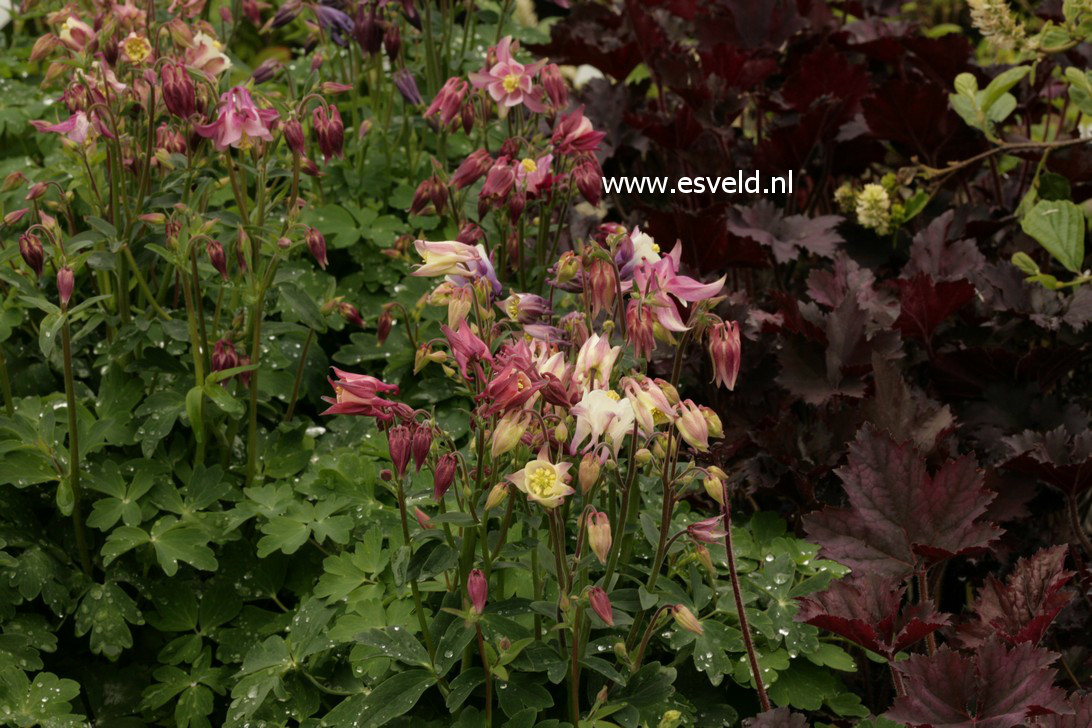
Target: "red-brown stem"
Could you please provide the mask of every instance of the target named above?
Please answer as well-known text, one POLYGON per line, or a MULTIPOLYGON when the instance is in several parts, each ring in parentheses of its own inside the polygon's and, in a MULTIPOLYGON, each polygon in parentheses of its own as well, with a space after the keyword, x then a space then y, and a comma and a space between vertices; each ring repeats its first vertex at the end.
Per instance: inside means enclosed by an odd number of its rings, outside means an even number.
POLYGON ((1082 525, 1077 502, 1075 494, 1067 494, 1067 506, 1073 531, 1075 535, 1081 543, 1085 550, 1087 556, 1092 557, 1092 544, 1082 525))
POLYGON ((897 668, 893 659, 890 659, 888 664, 896 692, 898 697, 904 697, 907 695, 905 685, 901 675, 897 668))
POLYGON ((725 481, 722 488, 726 555, 735 603, 739 619, 745 647, 747 652, 756 689, 760 703, 764 713, 772 708, 761 676, 761 672, 745 612, 734 554, 731 529, 731 503, 728 485, 725 481))
POLYGON ((492 724, 492 687, 491 670, 488 661, 483 637, 480 625, 475 625, 479 650, 485 675, 486 727, 490 728, 492 724))
MULTIPOLYGON (((923 566, 917 573, 917 577, 919 589, 919 603, 924 603, 929 599, 928 576, 926 567, 923 566)), ((934 634, 930 633, 926 638, 928 653, 931 657, 936 651, 936 643, 934 634)))

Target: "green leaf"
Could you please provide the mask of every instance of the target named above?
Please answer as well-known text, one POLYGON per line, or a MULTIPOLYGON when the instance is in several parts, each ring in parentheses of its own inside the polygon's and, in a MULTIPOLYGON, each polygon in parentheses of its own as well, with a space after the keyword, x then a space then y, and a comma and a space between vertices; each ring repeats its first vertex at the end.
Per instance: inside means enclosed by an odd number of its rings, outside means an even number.
POLYGON ((1031 72, 1031 66, 1018 66, 1009 69, 996 76, 980 94, 978 104, 983 112, 988 113, 991 109, 1006 93, 1031 72))
POLYGON ((108 566, 121 555, 137 547, 149 543, 149 534, 141 528, 128 526, 123 526, 113 530, 102 547, 103 565, 108 566))
POLYGON ((85 724, 84 716, 72 713, 71 701, 80 694, 80 684, 72 680, 59 678, 52 673, 44 672, 36 674, 32 683, 23 671, 10 665, 0 667, 0 722, 6 725, 21 726, 42 726, 46 728, 59 728, 63 726, 81 726, 85 724))
POLYGON ((142 625, 144 621, 136 603, 115 583, 110 582, 100 585, 93 585, 81 601, 75 615, 75 633, 79 638, 90 632, 90 646, 93 653, 103 655, 112 660, 116 660, 124 650, 132 646, 132 636, 127 624, 142 625))
POLYGON ((430 671, 418 669, 397 673, 380 684, 366 696, 356 696, 342 702, 323 718, 320 725, 332 728, 350 728, 354 726, 381 726, 406 713, 414 707, 424 692, 435 683, 435 678, 430 671))
POLYGON ((1022 230, 1038 242, 1069 271, 1079 275, 1084 258, 1085 218, 1081 208, 1072 202, 1064 200, 1040 200, 1021 221, 1022 230))
POLYGON ((497 687, 498 702, 501 708, 507 716, 511 717, 527 709, 534 709, 537 713, 553 706, 554 702, 552 696, 541 683, 540 679, 524 673, 512 673, 509 680, 499 683, 497 687))
POLYGON ((204 430, 203 411, 203 391, 202 387, 198 385, 191 388, 186 395, 185 404, 186 411, 195 439, 198 443, 203 443, 205 434, 204 430))
POLYGON ((283 283, 278 288, 284 301, 288 306, 299 318, 302 323, 314 331, 321 333, 326 331, 326 323, 321 311, 313 297, 292 283, 283 283))
POLYGON ((172 576, 177 572, 179 560, 188 563, 195 568, 210 571, 217 570, 218 563, 212 551, 208 546, 209 538, 202 530, 191 526, 181 525, 174 516, 167 516, 156 522, 151 531, 149 539, 155 550, 158 562, 168 576, 172 576))
POLYGON ((379 649, 385 656, 412 666, 432 667, 432 663, 426 651, 419 641, 407 629, 397 626, 393 626, 382 629, 372 629, 357 636, 356 641, 379 649))

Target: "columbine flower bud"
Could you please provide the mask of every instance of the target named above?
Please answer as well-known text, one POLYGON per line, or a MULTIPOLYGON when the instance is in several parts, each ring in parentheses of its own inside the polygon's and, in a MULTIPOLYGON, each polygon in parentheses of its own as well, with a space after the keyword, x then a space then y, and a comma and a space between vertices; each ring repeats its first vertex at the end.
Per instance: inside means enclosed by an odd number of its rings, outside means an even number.
POLYGON ((570 433, 568 427, 564 421, 558 423, 554 430, 554 436, 557 441, 563 443, 568 441, 570 433))
POLYGON ((472 184, 488 172, 492 167, 495 161, 486 149, 482 148, 473 152, 461 163, 452 176, 450 181, 458 191, 472 184))
POLYGON ((680 628, 701 636, 704 632, 701 622, 685 605, 677 604, 672 607, 672 615, 677 626, 680 628))
POLYGON ((670 404, 675 405, 679 404, 681 398, 676 388, 669 381, 657 378, 653 381, 660 387, 670 404))
POLYGON ((716 570, 711 558, 711 554, 706 546, 698 542, 695 546, 695 555, 699 561, 707 571, 709 573, 714 575, 716 574, 716 570))
POLYGON ((72 269, 66 265, 60 268, 57 272, 57 285, 59 298, 62 308, 66 308, 72 296, 74 287, 74 275, 72 269))
POLYGON ((388 57, 393 64, 398 58, 401 47, 401 36, 398 24, 393 23, 389 25, 383 38, 383 45, 388 57))
POLYGON ((613 302, 617 286, 614 268, 611 262, 596 255, 589 263, 587 273, 587 283, 589 287, 589 295, 594 315, 601 310, 610 310, 613 302))
POLYGON ((568 88, 560 72, 560 68, 554 63, 549 63, 540 70, 540 80, 554 109, 563 110, 568 104, 568 88))
POLYGON ((20 254, 30 269, 34 271, 36 277, 40 277, 42 273, 44 264, 44 252, 42 244, 38 236, 33 233, 29 232, 20 236, 19 241, 20 254))
POLYGON ((723 480, 719 477, 710 472, 709 476, 703 482, 703 486, 707 494, 720 505, 724 506, 723 489, 723 480))
POLYGON ((414 512, 415 517, 422 529, 433 529, 434 527, 431 523, 430 517, 423 511, 419 507, 415 507, 414 512))
POLYGON ((590 605, 597 616, 608 626, 613 627, 614 623, 611 603, 607 594, 601 587, 595 586, 589 590, 588 597, 590 605))
POLYGON ((214 343, 214 351, 210 361, 212 371, 222 371, 234 368, 239 366, 239 358, 233 343, 229 339, 223 338, 214 343))
POLYGON ((652 459, 652 452, 647 448, 641 447, 635 454, 635 459, 638 465, 641 466, 647 465, 652 459))
POLYGON ((491 442, 491 456, 494 460, 501 455, 511 451, 519 444, 523 435, 532 421, 532 414, 525 410, 514 410, 504 415, 497 423, 491 442))
POLYGON ((423 102, 415 79, 411 71, 407 68, 402 68, 394 73, 393 78, 394 84, 406 103, 415 106, 419 105, 423 102))
POLYGON ((475 223, 467 221, 461 228, 456 238, 458 242, 468 245, 476 245, 484 241, 485 236, 480 226, 475 223))
POLYGON ((600 511, 593 511, 588 515, 587 530, 588 543, 601 565, 605 565, 611 547, 612 539, 611 528, 608 514, 600 511))
POLYGON ((403 425, 398 425, 391 428, 388 432, 388 449, 395 473, 401 479, 405 474, 410 457, 411 443, 411 435, 409 429, 403 425))
POLYGON ((578 482, 582 496, 586 496, 594 485, 598 482, 601 470, 601 464, 598 457, 591 452, 584 455, 579 466, 578 473, 578 482))
POLYGON ((255 84, 261 84, 273 79, 283 66, 281 62, 274 58, 269 58, 262 62, 253 72, 251 77, 255 84))
POLYGON ((411 449, 416 471, 419 472, 426 460, 430 451, 433 438, 432 429, 430 425, 426 424, 419 424, 413 432, 412 445, 411 449))
POLYGON ((307 247, 321 268, 325 270, 328 264, 325 238, 319 230, 313 227, 309 227, 306 232, 305 239, 307 247))
POLYGON ((0 186, 0 193, 6 193, 20 186, 26 182, 26 177, 22 172, 17 170, 8 174, 0 186))
POLYGON ((700 410, 706 421, 709 437, 716 439, 722 438, 724 435, 722 422, 719 417, 712 409, 705 406, 700 406, 700 410))
POLYGON ((577 188, 583 198, 594 207, 599 205, 602 197, 602 172, 597 163, 586 161, 577 166, 572 173, 577 188))
POLYGON ((305 139, 302 125, 298 119, 292 118, 287 121, 283 128, 283 133, 285 141, 290 150, 296 155, 303 156, 305 152, 305 139))
POLYGON ((331 104, 327 107, 320 105, 314 109, 312 120, 313 127, 325 162, 334 156, 343 158, 344 134, 344 125, 336 105, 331 104))
POLYGON ((183 119, 189 119, 196 111, 196 97, 193 81, 182 64, 168 61, 160 69, 162 94, 165 105, 170 113, 183 119))
POLYGON ((736 321, 718 323, 709 330, 709 351, 714 373, 714 382, 733 391, 739 374, 741 355, 741 341, 739 325, 736 321))
POLYGON ((338 303, 338 311, 342 318, 351 324, 364 329, 364 322, 358 310, 353 304, 343 301, 338 303))
POLYGON ((679 405, 679 415, 676 421, 676 426, 685 441, 697 450, 703 452, 708 450, 708 442, 709 432, 708 423, 702 410, 690 400, 686 400, 679 405))
POLYGON ((557 285, 563 285, 574 279, 582 271, 582 266, 580 258, 572 251, 567 251, 560 256, 556 270, 557 285))
POLYGON ((457 464, 457 457, 454 453, 448 452, 441 456, 437 462, 434 472, 434 483, 433 496, 434 500, 439 501, 443 499, 444 495, 452 483, 456 472, 457 464))
POLYGON ((389 336, 393 323, 389 307, 384 306, 377 320, 376 332, 377 342, 382 347, 389 336))
POLYGON ((226 256, 223 246, 219 241, 210 239, 207 243, 206 250, 208 256, 211 264, 220 274, 223 280, 228 280, 226 256))
POLYGON ((51 33, 47 33, 36 40, 32 48, 29 58, 30 61, 35 63, 47 57, 61 42, 56 36, 51 33))
POLYGON ((487 512, 504 502, 508 495, 508 488, 506 484, 502 483, 497 483, 490 491, 487 497, 484 509, 487 512))
POLYGON ((639 301, 631 299, 627 305, 626 316, 627 327, 626 332, 627 342, 633 347, 635 356, 639 358, 646 357, 654 351, 656 346, 654 334, 654 320, 652 308, 648 305, 642 305, 639 301))
POLYGON ((438 176, 433 175, 421 182, 416 190, 411 202, 409 212, 414 215, 420 215, 427 209, 429 204, 433 206, 436 215, 442 215, 446 205, 447 197, 447 189, 438 176))
POLYGON ((468 576, 467 585, 467 593, 473 609, 476 614, 481 614, 484 610, 488 596, 488 583, 482 571, 478 569, 473 569, 468 576))

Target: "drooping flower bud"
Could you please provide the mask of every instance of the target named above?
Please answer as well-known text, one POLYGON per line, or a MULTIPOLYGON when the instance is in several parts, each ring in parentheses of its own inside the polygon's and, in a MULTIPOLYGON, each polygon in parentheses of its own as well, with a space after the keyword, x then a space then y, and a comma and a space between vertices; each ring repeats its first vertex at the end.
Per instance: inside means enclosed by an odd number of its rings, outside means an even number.
POLYGON ((72 296, 74 287, 74 275, 71 268, 66 265, 57 270, 57 284, 59 300, 62 308, 66 308, 72 296))
POLYGON ((485 236, 480 226, 475 223, 468 221, 461 228, 456 238, 458 242, 468 245, 476 245, 480 243, 484 240, 485 236))
POLYGON ((491 443, 491 456, 494 460, 501 455, 511 451, 518 446, 532 419, 531 412, 517 409, 507 413, 498 421, 494 431, 491 443))
POLYGON ((468 155, 455 171, 450 180, 457 190, 461 190, 477 181, 491 169, 494 163, 493 158, 486 149, 481 148, 468 155))
POLYGON ((457 457, 454 453, 448 452, 441 456, 437 462, 434 472, 434 483, 433 496, 434 500, 439 501, 443 499, 444 495, 453 482, 457 466, 457 457))
POLYGON ((196 111, 196 101, 195 88, 191 78, 182 64, 168 61, 163 64, 160 72, 162 84, 161 84, 164 103, 170 113, 183 119, 189 119, 196 111))
POLYGON ((598 255, 593 257, 588 266, 587 273, 587 279, 589 287, 589 297, 592 305, 593 315, 604 309, 610 310, 616 293, 617 283, 614 268, 611 262, 598 255))
POLYGON ((701 543, 697 543, 694 547, 696 556, 708 573, 715 576, 716 570, 712 560, 711 555, 707 547, 701 543))
POLYGON ((32 232, 28 232, 21 235, 19 239, 19 248, 21 256, 30 269, 34 271, 36 277, 40 277, 42 273, 44 264, 44 251, 40 238, 32 232))
POLYGON ((305 138, 302 126, 299 120, 295 118, 291 118, 285 124, 283 128, 283 133, 285 141, 290 150, 296 155, 303 156, 305 152, 305 138))
POLYGON ((593 206, 598 206, 602 196, 602 172, 598 165, 590 161, 585 161, 578 165, 572 172, 577 188, 584 199, 593 206))
POLYGON ((378 318, 376 329, 377 342, 380 346, 384 345, 390 333, 393 323, 390 309, 386 306, 384 306, 378 318))
POLYGON ((587 530, 588 543, 601 565, 605 565, 609 554, 612 542, 611 528, 608 514, 600 511, 593 511, 588 515, 587 530))
POLYGON ((740 329, 737 322, 729 321, 715 325, 710 329, 708 346, 714 373, 714 382, 725 387, 730 390, 734 390, 740 369, 741 353, 741 344, 740 329))
POLYGON ((540 70, 540 80, 552 107, 556 110, 564 110, 568 104, 568 89, 557 64, 549 63, 540 70))
POLYGON ((488 596, 488 583, 482 571, 478 569, 472 569, 468 577, 467 584, 467 594, 473 609, 476 614, 481 614, 484 610, 488 596))
POLYGON ((279 71, 283 68, 283 63, 274 58, 269 58, 262 62, 253 72, 251 78, 256 85, 264 83, 274 78, 279 71))
POLYGON ((420 183, 412 199, 409 212, 414 215, 419 215, 426 211, 430 203, 433 207, 436 215, 442 215, 446 206, 447 196, 447 189, 438 176, 432 175, 420 183))
POLYGON ((358 309, 353 304, 343 301, 338 303, 338 312, 347 322, 363 329, 365 325, 358 309))
POLYGON ((419 472, 426 460, 430 451, 433 438, 432 427, 427 424, 419 424, 413 432, 412 443, 412 454, 416 471, 419 472))
POLYGON ((343 158, 344 134, 344 125, 336 105, 331 104, 327 107, 320 105, 314 109, 312 117, 313 126, 325 163, 333 156, 343 158))
POLYGON ((423 101, 415 79, 412 73, 409 69, 404 67, 394 73, 393 78, 395 86, 406 103, 415 106, 420 105, 423 101))
POLYGON ((627 305, 626 316, 626 335, 628 343, 633 347, 635 356, 639 358, 647 357, 655 350, 656 344, 654 334, 654 318, 651 306, 643 305, 639 301, 631 299, 627 305))
POLYGON ((588 595, 589 602, 592 609, 599 618, 610 627, 614 626, 613 612, 610 600, 607 594, 601 587, 595 586, 590 589, 588 595))
POLYGON ((219 241, 210 239, 206 245, 206 252, 212 265, 220 274, 223 280, 228 280, 226 255, 223 246, 219 241))
POLYGON ((486 512, 496 507, 505 501, 508 495, 508 486, 504 483, 497 483, 492 488, 488 494, 484 508, 486 512))
POLYGON ((397 425, 388 430, 388 448, 394 471, 400 479, 404 476, 409 461, 411 448, 411 435, 407 426, 397 425))
POLYGON ((431 518, 422 510, 418 507, 414 507, 414 513, 415 517, 422 529, 433 529, 434 527, 431 523, 431 518))
POLYGON ((328 264, 327 257, 326 241, 322 233, 316 228, 312 227, 308 227, 305 237, 306 245, 320 267, 325 270, 328 264))
POLYGON ((383 35, 383 28, 377 17, 377 10, 374 3, 360 3, 354 20, 353 35, 365 55, 370 56, 379 50, 382 45, 383 35))
POLYGON ((704 406, 700 406, 700 410, 706 421, 709 437, 716 439, 722 438, 724 435, 723 426, 720 417, 711 408, 704 406))
POLYGON ((386 30, 383 39, 383 45, 387 55, 392 64, 397 60, 402 45, 399 26, 395 23, 391 23, 386 30))
POLYGON ((677 604, 672 607, 672 615, 677 626, 680 628, 700 636, 705 632, 700 621, 684 604, 677 604))
POLYGON ((679 403, 679 415, 675 423, 679 432, 687 443, 697 450, 703 452, 708 450, 708 442, 709 432, 708 423, 701 409, 689 399, 679 403))
POLYGON ((719 515, 712 517, 687 526, 687 533, 696 543, 720 543, 724 538, 726 533, 723 527, 723 518, 719 515))
POLYGON ((214 343, 214 351, 210 361, 212 371, 222 371, 234 368, 239 366, 239 358, 233 343, 229 339, 223 338, 214 343))
POLYGON ((592 451, 583 456, 578 471, 578 480, 580 489, 582 496, 586 496, 594 485, 598 482, 601 470, 601 464, 599 459, 592 451))

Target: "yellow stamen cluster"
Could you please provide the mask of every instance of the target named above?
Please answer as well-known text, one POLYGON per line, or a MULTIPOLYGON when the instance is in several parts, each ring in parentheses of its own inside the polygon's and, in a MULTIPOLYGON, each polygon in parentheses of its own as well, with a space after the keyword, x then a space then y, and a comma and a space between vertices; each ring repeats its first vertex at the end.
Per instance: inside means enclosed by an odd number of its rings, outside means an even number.
POLYGON ((533 173, 537 171, 537 165, 534 159, 528 158, 524 158, 520 163, 523 169, 528 173, 533 173))
POLYGON ((528 478, 527 486, 532 492, 541 497, 547 497, 553 493, 553 487, 558 479, 552 468, 536 468, 528 478))
POLYGON ((607 397, 614 401, 620 401, 620 395, 616 391, 612 390, 607 390, 606 393, 607 397))
POLYGON ((502 86, 506 92, 511 93, 515 91, 519 86, 520 78, 514 74, 507 74, 502 81, 502 86))
POLYGON ((124 45, 125 55, 134 63, 142 63, 151 53, 151 47, 148 41, 142 37, 134 36, 125 40, 124 45))

